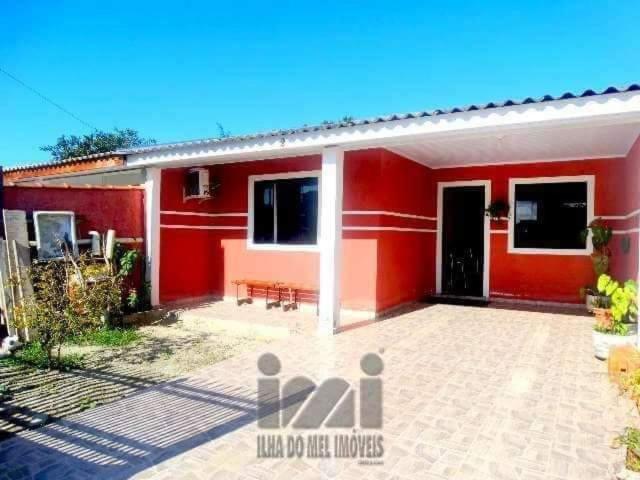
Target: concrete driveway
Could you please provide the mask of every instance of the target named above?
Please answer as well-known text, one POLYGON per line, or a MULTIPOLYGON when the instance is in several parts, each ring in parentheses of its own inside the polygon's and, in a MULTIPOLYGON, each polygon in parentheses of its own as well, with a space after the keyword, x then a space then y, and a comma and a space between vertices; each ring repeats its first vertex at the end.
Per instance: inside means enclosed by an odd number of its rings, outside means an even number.
POLYGON ((390 319, 327 338, 296 336, 274 342, 257 351, 229 359, 185 378, 154 387, 117 402, 79 414, 0 444, 0 478, 204 478, 309 479, 313 478, 500 479, 609 479, 620 466, 624 453, 610 448, 611 440, 636 417, 631 404, 618 396, 606 377, 606 365, 592 358, 590 317, 439 305, 418 309, 390 319), (379 376, 383 382, 383 425, 381 429, 323 428, 319 430, 263 429, 256 424, 257 404, 258 357, 265 352, 273 352, 281 361, 280 383, 300 374, 319 382, 332 376, 348 380, 355 391, 356 423, 359 419, 359 381, 366 376, 359 366, 365 353, 378 353, 384 362, 384 370, 379 376), (327 448, 330 458, 308 458, 319 450, 307 448, 322 434, 356 437, 367 434, 382 436, 383 457, 335 458, 334 444, 327 448), (259 458, 258 437, 269 434, 272 441, 270 455, 277 454, 277 437, 285 440, 284 458, 259 458), (302 458, 285 458, 288 435, 305 437, 306 445, 302 458))

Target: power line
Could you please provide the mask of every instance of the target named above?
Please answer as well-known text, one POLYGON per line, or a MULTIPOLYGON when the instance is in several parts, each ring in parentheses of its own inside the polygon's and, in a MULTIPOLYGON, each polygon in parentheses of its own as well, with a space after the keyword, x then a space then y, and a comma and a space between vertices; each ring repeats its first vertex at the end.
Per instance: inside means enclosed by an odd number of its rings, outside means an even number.
POLYGON ((61 105, 46 96, 38 91, 7 71, 0 67, 0 73, 3 73, 14 81, 38 96, 44 100, 81 123, 93 130, 97 130, 99 129, 85 121, 61 105))

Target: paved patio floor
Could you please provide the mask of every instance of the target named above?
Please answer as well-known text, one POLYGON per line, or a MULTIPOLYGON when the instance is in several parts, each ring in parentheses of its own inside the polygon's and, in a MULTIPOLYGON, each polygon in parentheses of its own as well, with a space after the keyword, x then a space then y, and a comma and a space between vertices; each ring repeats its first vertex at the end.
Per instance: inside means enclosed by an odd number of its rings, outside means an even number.
MULTIPOLYGON (((291 336, 201 370, 191 376, 154 387, 114 403, 73 416, 59 422, 0 443, 0 478, 72 479, 79 478, 198 478, 310 479, 314 478, 437 479, 611 479, 623 460, 623 451, 609 448, 612 440, 624 426, 637 420, 632 404, 618 395, 606 378, 606 365, 592 358, 590 317, 439 305, 420 309, 329 338, 291 336), (380 353, 385 365, 383 373, 384 425, 380 432, 384 438, 383 465, 364 465, 353 459, 257 459, 256 436, 266 433, 256 425, 257 358, 263 352, 274 352, 282 361, 281 382, 300 374, 318 381, 335 375, 347 379, 358 389, 361 355, 370 352, 380 353)), ((275 433, 299 434, 288 427, 275 433)))

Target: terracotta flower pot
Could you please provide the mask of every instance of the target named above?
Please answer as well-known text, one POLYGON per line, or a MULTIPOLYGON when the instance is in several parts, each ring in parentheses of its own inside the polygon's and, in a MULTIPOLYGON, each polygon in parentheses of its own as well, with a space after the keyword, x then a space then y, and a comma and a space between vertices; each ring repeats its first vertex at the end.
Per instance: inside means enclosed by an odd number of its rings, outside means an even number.
POLYGON ((606 330, 610 329, 613 323, 613 318, 611 312, 609 308, 600 308, 594 307, 593 312, 595 316, 596 321, 596 325, 601 328, 606 330))

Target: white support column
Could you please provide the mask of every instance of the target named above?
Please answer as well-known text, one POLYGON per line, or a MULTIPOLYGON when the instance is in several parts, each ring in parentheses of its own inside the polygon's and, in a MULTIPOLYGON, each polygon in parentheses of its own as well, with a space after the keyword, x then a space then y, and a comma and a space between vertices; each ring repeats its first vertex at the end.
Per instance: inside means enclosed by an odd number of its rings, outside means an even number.
POLYGON ((150 282, 151 286, 151 302, 152 306, 156 306, 160 304, 159 295, 160 247, 160 203, 161 181, 161 168, 151 167, 146 169, 145 196, 145 239, 147 263, 146 274, 146 280, 150 282))
POLYGON ((322 154, 322 165, 320 197, 320 287, 318 333, 325 335, 333 334, 339 326, 340 320, 340 290, 341 262, 342 222, 343 187, 343 174, 344 152, 336 147, 327 147, 322 154))

